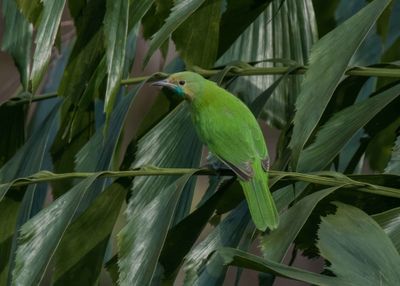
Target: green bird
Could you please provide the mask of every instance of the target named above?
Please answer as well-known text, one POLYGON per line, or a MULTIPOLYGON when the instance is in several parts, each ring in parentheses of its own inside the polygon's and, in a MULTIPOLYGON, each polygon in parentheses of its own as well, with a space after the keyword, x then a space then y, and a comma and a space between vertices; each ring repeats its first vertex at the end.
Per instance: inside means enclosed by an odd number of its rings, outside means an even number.
POLYGON ((253 221, 258 229, 264 231, 268 228, 274 229, 278 226, 279 216, 273 199, 268 187, 268 179, 269 157, 263 135, 256 119, 246 105, 236 97, 216 84, 195 73, 186 71, 173 74, 164 80, 153 83, 153 85, 165 87, 171 90, 183 98, 189 103, 192 120, 198 135, 203 143, 207 145, 209 150, 219 159, 236 173, 245 195, 253 221))

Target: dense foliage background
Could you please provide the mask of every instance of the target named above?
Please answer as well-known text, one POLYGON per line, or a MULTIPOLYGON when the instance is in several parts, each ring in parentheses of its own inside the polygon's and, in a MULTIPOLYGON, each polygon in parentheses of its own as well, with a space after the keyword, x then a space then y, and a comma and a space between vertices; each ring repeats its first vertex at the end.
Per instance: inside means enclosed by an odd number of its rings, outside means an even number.
POLYGON ((399 56, 400 46, 400 1, 396 0, 313 0, 57 0, 1 0, 4 29, 1 48, 12 56, 19 72, 20 84, 11 98, 2 100, 0 107, 0 285, 99 285, 108 280, 119 285, 206 285, 239 284, 244 267, 258 271, 260 285, 272 285, 278 276, 318 285, 400 285, 400 82, 399 56), (185 69, 193 70, 215 81, 241 98, 265 127, 278 130, 279 140, 269 148, 274 155, 270 183, 281 217, 279 229, 258 233, 251 221, 242 192, 232 173, 197 168, 205 163, 203 148, 195 133, 185 104, 164 90, 154 99, 145 82, 185 69), (290 266, 300 254, 325 261, 325 271, 319 273, 290 266), (163 56, 158 74, 130 77, 133 68, 137 71, 148 64, 152 55, 163 56), (226 280, 227 269, 239 266, 231 281, 226 280), (143 49, 143 38, 149 41, 143 49))

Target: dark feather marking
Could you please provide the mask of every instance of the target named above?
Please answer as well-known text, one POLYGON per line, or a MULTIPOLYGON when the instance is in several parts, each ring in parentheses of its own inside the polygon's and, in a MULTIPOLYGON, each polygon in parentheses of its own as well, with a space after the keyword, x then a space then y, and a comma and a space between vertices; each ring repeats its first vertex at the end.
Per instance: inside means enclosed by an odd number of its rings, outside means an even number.
POLYGON ((236 173, 239 178, 246 181, 250 180, 254 175, 254 172, 249 162, 242 165, 239 167, 229 162, 222 159, 220 160, 229 167, 232 171, 236 173), (240 168, 240 167, 244 167, 245 168, 240 168))
POLYGON ((263 169, 267 172, 269 171, 270 165, 270 161, 268 155, 266 158, 261 161, 263 169))

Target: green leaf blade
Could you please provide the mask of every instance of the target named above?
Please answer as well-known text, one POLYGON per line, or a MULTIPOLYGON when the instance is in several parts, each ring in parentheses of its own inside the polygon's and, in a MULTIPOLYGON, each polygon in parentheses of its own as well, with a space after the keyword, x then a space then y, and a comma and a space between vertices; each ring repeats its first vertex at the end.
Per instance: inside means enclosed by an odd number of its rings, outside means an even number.
POLYGON ((339 83, 344 73, 351 58, 379 16, 390 2, 390 0, 375 0, 334 30, 325 36, 313 46, 310 58, 310 64, 301 88, 301 91, 296 102, 296 109, 292 139, 289 146, 292 150, 292 161, 293 167, 297 167, 298 160, 302 149, 307 142, 318 123, 335 89, 339 83), (346 45, 342 44, 346 41, 346 45), (324 74, 323 78, 320 74, 324 74))
POLYGON ((175 6, 172 8, 170 16, 167 19, 165 23, 157 33, 153 37, 150 43, 149 49, 147 53, 144 61, 144 65, 146 65, 155 51, 170 37, 171 33, 175 31, 182 23, 202 5, 206 0, 177 0, 175 6))
POLYGON ((43 0, 43 12, 41 20, 38 29, 35 42, 36 42, 36 47, 33 60, 31 79, 32 89, 35 92, 44 76, 45 72, 50 60, 53 45, 55 41, 61 19, 62 14, 66 0, 53 1, 49 0, 43 0))
POLYGON ((355 104, 348 107, 335 114, 319 131, 316 136, 316 140, 300 154, 298 170, 302 172, 309 172, 321 170, 328 165, 358 130, 364 126, 388 105, 400 95, 400 84, 388 89, 377 95, 355 104))
POLYGON ((109 116, 114 104, 116 94, 120 86, 120 80, 122 79, 125 61, 125 54, 128 26, 129 0, 116 0, 118 1, 108 0, 107 3, 104 26, 107 61, 107 71, 108 75, 107 80, 107 86, 105 96, 105 104, 104 108, 107 115, 109 116))
POLYGON ((32 26, 17 9, 17 6, 14 0, 4 0, 2 4, 2 10, 5 23, 5 28, 1 45, 1 49, 10 53, 20 73, 21 81, 25 91, 28 90, 28 85, 30 74, 30 62, 33 30, 32 26))

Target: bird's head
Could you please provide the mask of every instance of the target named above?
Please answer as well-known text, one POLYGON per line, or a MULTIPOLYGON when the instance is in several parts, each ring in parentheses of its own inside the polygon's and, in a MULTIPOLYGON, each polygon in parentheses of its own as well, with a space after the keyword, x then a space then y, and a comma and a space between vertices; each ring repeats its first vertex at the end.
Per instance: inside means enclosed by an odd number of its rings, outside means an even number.
POLYGON ((203 87, 202 83, 205 79, 200 75, 193 72, 186 71, 172 74, 166 79, 161 81, 154 82, 152 85, 165 87, 171 90, 175 93, 188 101, 192 101, 197 95, 201 94, 203 87))

